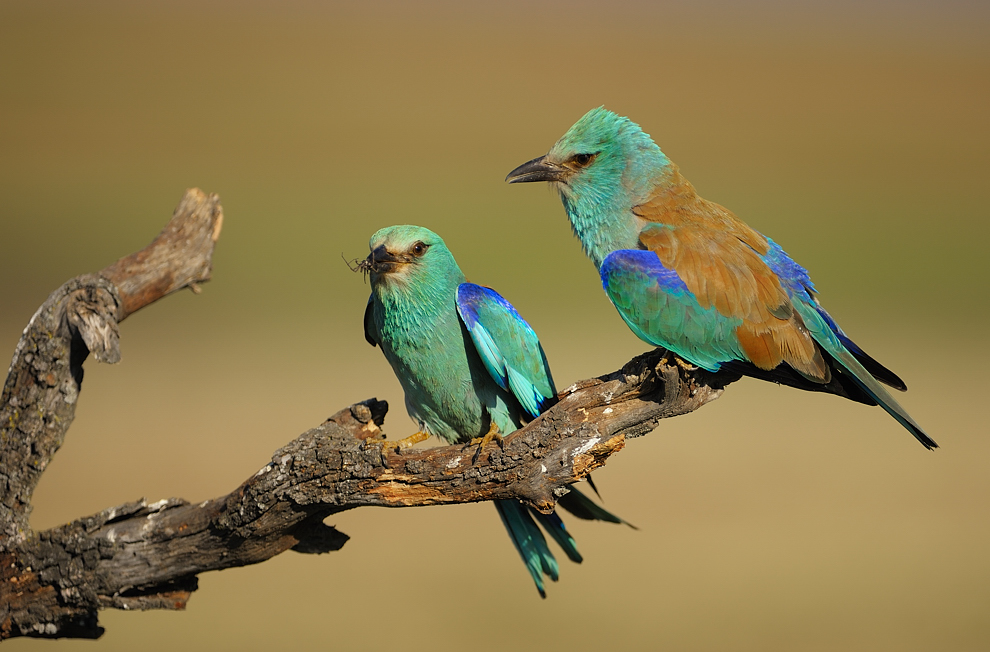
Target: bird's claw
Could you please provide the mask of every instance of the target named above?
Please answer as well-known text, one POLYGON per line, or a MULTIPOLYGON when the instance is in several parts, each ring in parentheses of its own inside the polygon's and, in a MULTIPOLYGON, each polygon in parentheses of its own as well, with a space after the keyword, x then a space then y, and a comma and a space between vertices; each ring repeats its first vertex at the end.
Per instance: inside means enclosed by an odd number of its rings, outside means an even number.
POLYGON ((385 463, 386 452, 400 452, 417 444, 428 439, 429 435, 424 432, 420 431, 400 440, 375 439, 369 438, 364 441, 363 449, 366 450, 372 447, 378 447, 383 463, 385 463))
POLYGON ((666 349, 660 361, 666 364, 675 364, 685 371, 690 372, 697 370, 698 367, 684 360, 676 354, 666 349))
POLYGON ((476 461, 489 444, 493 441, 497 442, 500 449, 504 449, 504 441, 496 424, 492 420, 489 430, 483 437, 474 438, 468 443, 471 445, 480 444, 479 448, 474 457, 474 461, 476 461))

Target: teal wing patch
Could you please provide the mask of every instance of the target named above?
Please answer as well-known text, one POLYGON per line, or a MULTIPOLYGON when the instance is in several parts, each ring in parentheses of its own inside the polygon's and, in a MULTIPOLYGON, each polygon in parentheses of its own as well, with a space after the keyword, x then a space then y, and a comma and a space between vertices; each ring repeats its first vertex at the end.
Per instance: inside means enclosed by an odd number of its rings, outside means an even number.
POLYGON ((536 334, 510 303, 492 289, 470 283, 462 283, 457 290, 457 309, 488 372, 500 387, 514 395, 527 413, 535 417, 546 407, 548 401, 557 395, 547 360, 536 334))
POLYGON ((733 360, 744 360, 735 331, 741 320, 722 315, 714 308, 703 308, 674 270, 665 268, 655 253, 647 250, 616 250, 606 257, 601 266, 600 273, 604 289, 625 322, 639 338, 655 346, 664 347, 690 362, 710 371, 717 371, 721 363, 733 360))

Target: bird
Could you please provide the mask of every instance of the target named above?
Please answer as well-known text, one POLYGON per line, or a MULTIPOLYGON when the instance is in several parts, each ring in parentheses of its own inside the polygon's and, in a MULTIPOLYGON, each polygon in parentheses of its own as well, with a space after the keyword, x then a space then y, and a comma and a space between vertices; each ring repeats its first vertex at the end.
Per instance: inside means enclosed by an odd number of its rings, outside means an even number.
POLYGON ((938 446, 880 383, 904 392, 907 384, 855 344, 821 305, 810 277, 777 243, 750 227, 725 207, 701 197, 649 135, 629 119, 599 106, 587 112, 546 153, 515 168, 506 177, 507 183, 548 182, 559 195, 575 235, 598 270, 604 290, 632 333, 651 345, 664 348, 690 364, 715 373, 721 369, 806 390, 826 392, 869 405, 879 405, 930 451, 938 446))
MULTIPOLYGON (((384 445, 401 450, 433 435, 450 444, 481 442, 481 451, 493 438, 508 435, 555 403, 556 391, 547 359, 536 333, 507 300, 489 287, 469 283, 442 238, 427 228, 411 225, 397 225, 378 230, 369 241, 370 254, 355 267, 370 276, 371 292, 364 315, 365 339, 373 346, 380 347, 403 388, 407 411, 420 430, 412 436, 384 445)), ((560 569, 537 522, 549 533, 574 563, 583 559, 558 513, 543 514, 515 500, 497 500, 495 506, 541 597, 546 597, 543 575, 556 582, 560 569)), ((581 519, 624 522, 572 487, 557 503, 581 519)))

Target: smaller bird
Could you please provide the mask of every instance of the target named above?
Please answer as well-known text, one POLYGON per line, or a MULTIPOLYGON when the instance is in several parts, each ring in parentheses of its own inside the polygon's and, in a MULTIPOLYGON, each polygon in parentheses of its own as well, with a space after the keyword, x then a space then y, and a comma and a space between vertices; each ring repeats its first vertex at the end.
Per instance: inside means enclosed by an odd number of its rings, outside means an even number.
POLYGON ((558 191, 573 230, 599 272, 605 292, 633 333, 650 345, 662 347, 697 366, 713 372, 723 368, 802 389, 836 394, 869 405, 879 405, 929 450, 938 446, 879 383, 904 391, 907 386, 898 376, 868 355, 845 334, 819 302, 807 271, 790 258, 777 243, 746 225, 728 209, 702 198, 649 136, 633 121, 600 107, 581 117, 546 154, 515 168, 505 179, 510 183, 546 181, 558 191))
MULTIPOLYGON (((433 435, 451 444, 481 441, 482 449, 492 438, 509 434, 537 416, 555 400, 556 392, 547 359, 535 332, 507 300, 492 289, 468 282, 442 239, 433 232, 420 226, 400 225, 379 229, 370 239, 370 255, 356 267, 370 275, 372 288, 364 318, 365 337, 370 344, 381 348, 404 390, 407 412, 418 425, 420 432, 387 446, 404 448, 433 435)), ((546 515, 513 500, 498 500, 494 505, 541 596, 545 598, 544 574, 556 582, 560 571, 537 522, 551 535, 574 563, 583 561, 576 544, 556 512, 546 515)), ((572 487, 558 504, 579 518, 619 523, 623 522, 572 487)))

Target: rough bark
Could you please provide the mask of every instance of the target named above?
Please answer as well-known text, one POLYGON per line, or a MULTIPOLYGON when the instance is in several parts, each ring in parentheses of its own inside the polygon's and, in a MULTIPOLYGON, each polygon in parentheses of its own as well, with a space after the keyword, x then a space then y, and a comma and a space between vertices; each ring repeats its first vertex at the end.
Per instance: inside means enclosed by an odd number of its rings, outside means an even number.
POLYGON ((483 451, 469 444, 397 452, 363 440, 381 437, 387 404, 374 398, 348 407, 275 452, 270 461, 230 494, 194 505, 180 499, 127 503, 46 531, 33 533, 28 527, 31 493, 71 424, 82 379, 82 363, 90 352, 100 362, 118 361, 119 320, 171 292, 209 280, 210 260, 223 217, 218 198, 193 189, 186 194, 168 225, 150 246, 93 275, 74 278, 53 293, 30 322, 15 351, 0 406, 0 639, 18 636, 94 638, 103 633, 97 619, 99 609, 183 609, 201 572, 261 562, 288 549, 309 554, 339 550, 349 537, 322 522, 333 513, 365 505, 400 507, 516 498, 548 512, 570 484, 586 476, 624 446, 625 439, 649 433, 662 418, 688 413, 717 398, 725 385, 739 378, 686 367, 660 350, 639 356, 612 374, 576 383, 562 392, 556 405, 524 428, 483 451))

